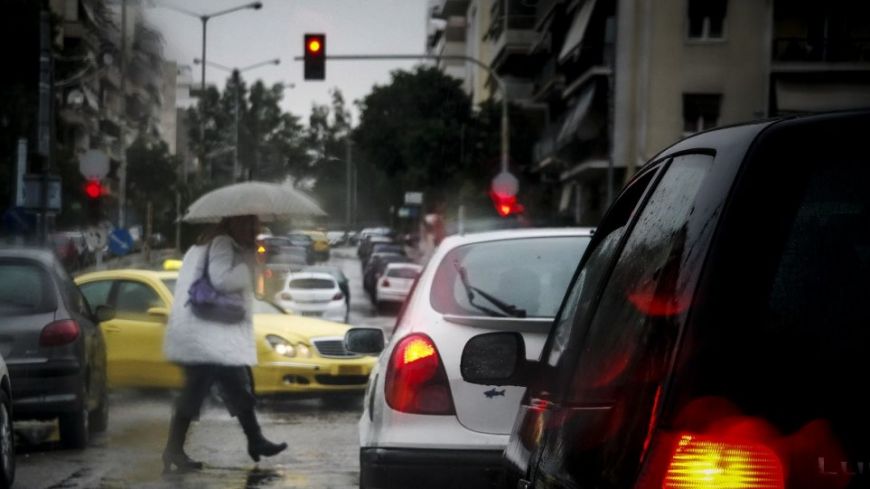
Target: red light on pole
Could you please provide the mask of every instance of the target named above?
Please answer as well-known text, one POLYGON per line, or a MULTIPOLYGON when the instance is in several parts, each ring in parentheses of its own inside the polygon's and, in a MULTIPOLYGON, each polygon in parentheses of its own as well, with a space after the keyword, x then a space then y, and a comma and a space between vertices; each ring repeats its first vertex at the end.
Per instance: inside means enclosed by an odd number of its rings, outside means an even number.
POLYGON ((102 185, 98 180, 90 180, 85 184, 84 189, 86 196, 90 199, 97 199, 101 197, 104 193, 102 185))
POLYGON ((303 72, 305 80, 325 80, 326 34, 316 34, 306 33, 304 36, 304 57, 303 55, 304 67, 303 72))
POLYGON ((502 217, 507 217, 513 214, 519 214, 524 212, 524 206, 517 201, 516 195, 519 189, 519 182, 510 172, 502 172, 497 175, 491 183, 490 196, 497 212, 502 217))
POLYGON ((321 47, 320 41, 317 39, 313 39, 309 42, 308 46, 308 50, 312 53, 317 53, 320 51, 321 47))

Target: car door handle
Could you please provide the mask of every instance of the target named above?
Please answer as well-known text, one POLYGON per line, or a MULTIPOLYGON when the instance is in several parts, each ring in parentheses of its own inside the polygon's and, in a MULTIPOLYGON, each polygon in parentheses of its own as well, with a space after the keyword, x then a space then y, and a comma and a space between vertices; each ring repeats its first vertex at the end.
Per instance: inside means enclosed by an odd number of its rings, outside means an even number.
POLYGON ((121 328, 116 326, 104 326, 106 332, 113 333, 121 332, 121 328))

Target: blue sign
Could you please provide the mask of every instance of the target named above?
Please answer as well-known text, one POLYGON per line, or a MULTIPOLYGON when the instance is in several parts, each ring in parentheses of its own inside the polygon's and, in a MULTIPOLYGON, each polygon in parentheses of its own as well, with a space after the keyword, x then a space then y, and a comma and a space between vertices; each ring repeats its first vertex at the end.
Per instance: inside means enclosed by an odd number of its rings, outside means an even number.
POLYGON ((133 251, 133 238, 127 229, 117 228, 112 231, 109 235, 107 245, 110 252, 117 256, 123 256, 133 251))

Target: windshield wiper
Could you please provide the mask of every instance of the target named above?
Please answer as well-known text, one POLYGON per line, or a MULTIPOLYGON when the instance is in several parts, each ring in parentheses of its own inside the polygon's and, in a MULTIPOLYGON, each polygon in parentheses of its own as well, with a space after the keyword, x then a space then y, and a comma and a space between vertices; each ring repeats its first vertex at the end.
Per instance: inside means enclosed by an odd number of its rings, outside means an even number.
POLYGON ((471 285, 468 277, 467 270, 455 260, 454 265, 459 275, 460 280, 464 287, 468 298, 469 304, 478 309, 492 316, 499 317, 507 317, 526 318, 526 312, 524 309, 520 309, 514 305, 503 302, 492 295, 478 288, 471 285), (498 308, 501 312, 489 308, 474 302, 476 292, 482 297, 498 308))

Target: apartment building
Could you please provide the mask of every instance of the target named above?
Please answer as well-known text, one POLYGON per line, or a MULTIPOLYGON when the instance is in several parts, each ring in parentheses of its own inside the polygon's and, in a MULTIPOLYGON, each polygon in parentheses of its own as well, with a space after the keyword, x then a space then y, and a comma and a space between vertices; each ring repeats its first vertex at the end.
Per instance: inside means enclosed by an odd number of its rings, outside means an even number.
POLYGON ((835 0, 495 0, 484 2, 441 0, 432 11, 457 15, 464 5, 467 21, 472 7, 488 2, 489 26, 483 31, 465 37, 466 47, 479 37, 489 63, 508 84, 508 98, 538 115, 542 122, 531 164, 524 170, 537 173, 558 195, 553 211, 580 225, 595 225, 615 193, 639 165, 682 137, 705 129, 771 116, 870 106, 870 3, 835 0))

